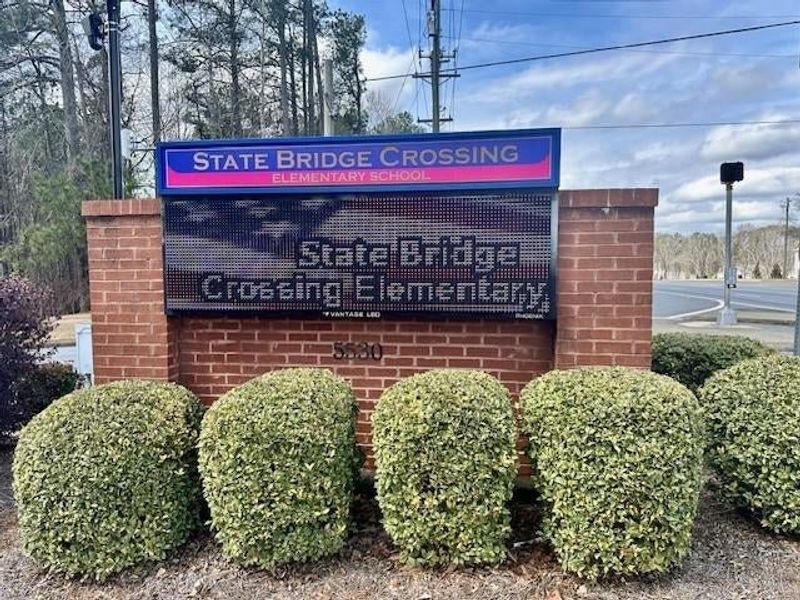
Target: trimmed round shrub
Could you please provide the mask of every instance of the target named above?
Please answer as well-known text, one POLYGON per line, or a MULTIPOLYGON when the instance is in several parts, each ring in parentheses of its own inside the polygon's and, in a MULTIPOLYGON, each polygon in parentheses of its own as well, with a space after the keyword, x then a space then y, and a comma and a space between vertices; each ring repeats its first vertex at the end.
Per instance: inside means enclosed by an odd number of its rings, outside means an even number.
POLYGON ((403 379, 384 392, 373 416, 373 439, 376 463, 377 494, 385 528, 400 550, 402 560, 407 563, 429 565, 498 563, 506 557, 505 541, 510 532, 509 502, 516 473, 516 438, 515 421, 508 392, 495 378, 480 371, 435 370, 403 379))
POLYGON ((672 377, 695 392, 713 373, 734 365, 743 360, 771 354, 774 351, 757 340, 741 336, 712 335, 683 333, 662 333, 653 336, 652 351, 652 371, 672 377))
POLYGON ((241 564, 269 568, 282 563, 317 559, 340 551, 347 534, 355 470, 355 397, 347 382, 324 369, 301 368, 275 371, 250 381, 228 392, 208 410, 203 420, 199 446, 199 462, 205 497, 210 509, 212 526, 225 554, 241 564))
POLYGON ((717 474, 723 494, 737 505, 751 511, 765 527, 776 532, 800 533, 800 358, 776 355, 742 362, 711 377, 698 393, 704 408, 709 435, 708 458, 717 474))
POLYGON ((18 511, 22 547, 27 554, 61 572, 102 578, 140 561, 163 559, 169 550, 183 543, 199 522, 198 509, 201 496, 194 458, 202 410, 194 394, 175 384, 130 380, 79 390, 56 401, 31 420, 20 434, 13 465, 13 487, 18 511))
POLYGON ((700 405, 692 392, 672 379, 649 372, 615 367, 553 371, 529 383, 522 392, 524 433, 530 438, 530 454, 538 490, 544 503, 543 528, 565 570, 592 579, 609 574, 634 574, 666 571, 687 555, 701 488, 704 436, 700 405))

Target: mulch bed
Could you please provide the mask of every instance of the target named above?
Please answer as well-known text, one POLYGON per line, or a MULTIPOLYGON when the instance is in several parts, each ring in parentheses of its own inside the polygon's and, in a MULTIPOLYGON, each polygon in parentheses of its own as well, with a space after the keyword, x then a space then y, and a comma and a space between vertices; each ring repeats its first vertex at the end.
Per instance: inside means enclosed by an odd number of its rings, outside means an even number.
POLYGON ((711 492, 705 494, 696 526, 693 553, 683 566, 668 575, 588 584, 562 573, 550 550, 536 538, 537 512, 528 494, 520 492, 513 503, 514 533, 508 563, 498 568, 431 570, 404 567, 398 563, 395 550, 380 524, 380 515, 370 490, 361 489, 354 506, 355 527, 342 553, 335 558, 313 564, 292 566, 271 572, 241 568, 228 563, 206 531, 197 534, 165 562, 142 566, 117 575, 102 584, 69 579, 37 567, 20 552, 15 515, 10 501, 10 453, 0 450, 0 596, 3 600, 64 599, 86 600, 261 599, 436 600, 440 599, 565 600, 582 598, 609 600, 666 600, 689 599, 743 600, 797 600, 800 596, 800 540, 768 535, 751 522, 717 501, 711 492))

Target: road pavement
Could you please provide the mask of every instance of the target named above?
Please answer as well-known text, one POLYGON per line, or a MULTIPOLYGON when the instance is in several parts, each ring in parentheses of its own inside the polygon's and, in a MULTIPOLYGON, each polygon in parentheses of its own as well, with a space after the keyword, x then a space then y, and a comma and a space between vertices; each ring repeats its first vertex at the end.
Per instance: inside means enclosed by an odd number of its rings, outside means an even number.
POLYGON ((756 338, 782 352, 790 352, 793 348, 795 304, 797 296, 797 281, 740 281, 736 289, 732 290, 732 306, 737 311, 738 325, 723 328, 716 326, 715 320, 722 303, 722 282, 715 280, 696 281, 654 281, 653 327, 655 332, 676 331, 687 331, 720 335, 743 335, 756 338))
MULTIPOLYGON (((698 281, 654 281, 654 299, 653 314, 654 318, 681 321, 689 319, 713 319, 722 305, 723 283, 717 280, 702 280, 698 281)), ((797 295, 797 281, 778 281, 739 281, 737 288, 732 290, 732 307, 738 311, 772 313, 776 320, 789 321, 794 317, 797 295)))

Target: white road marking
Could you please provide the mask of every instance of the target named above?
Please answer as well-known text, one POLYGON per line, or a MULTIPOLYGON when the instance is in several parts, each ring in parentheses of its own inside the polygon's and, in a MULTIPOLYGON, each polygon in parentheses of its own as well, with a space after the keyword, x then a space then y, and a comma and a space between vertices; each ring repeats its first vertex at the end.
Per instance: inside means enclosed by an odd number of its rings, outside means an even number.
MULTIPOLYGON (((722 300, 713 297, 694 294, 686 294, 682 292, 660 289, 658 293, 677 295, 684 297, 711 301, 720 303, 716 307, 693 312, 682 315, 661 318, 675 319, 686 316, 692 316, 696 314, 701 314, 721 308, 725 304, 722 300)), ((731 302, 733 307, 740 306, 762 310, 770 312, 779 312, 792 314, 796 312, 796 308, 785 308, 780 306, 759 304, 739 300, 734 298, 731 302)), ((743 290, 744 293, 752 293, 752 290, 743 290)))
POLYGON ((724 302, 722 300, 710 298, 704 296, 692 295, 683 293, 664 290, 660 290, 659 293, 677 295, 677 296, 715 302, 718 303, 713 307, 694 311, 667 317, 661 317, 659 318, 670 320, 677 320, 711 312, 718 310, 724 306, 724 302))

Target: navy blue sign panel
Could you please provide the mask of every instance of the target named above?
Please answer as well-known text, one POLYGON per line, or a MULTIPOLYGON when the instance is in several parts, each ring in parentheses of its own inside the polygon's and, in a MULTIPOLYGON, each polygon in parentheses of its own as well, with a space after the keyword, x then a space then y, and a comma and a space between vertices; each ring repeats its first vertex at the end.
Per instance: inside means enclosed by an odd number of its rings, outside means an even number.
POLYGON ((164 203, 166 309, 170 312, 211 312, 276 314, 295 313, 347 318, 424 315, 524 319, 543 319, 553 317, 553 192, 519 191, 465 193, 415 192, 400 194, 375 193, 324 195, 205 197, 166 197, 164 203))
POLYGON ((312 138, 296 139, 192 141, 159 143, 157 147, 157 189, 160 196, 216 195, 229 194, 346 193, 350 192, 525 189, 556 189, 559 184, 560 152, 560 129, 555 129, 524 130, 412 135, 312 138))

